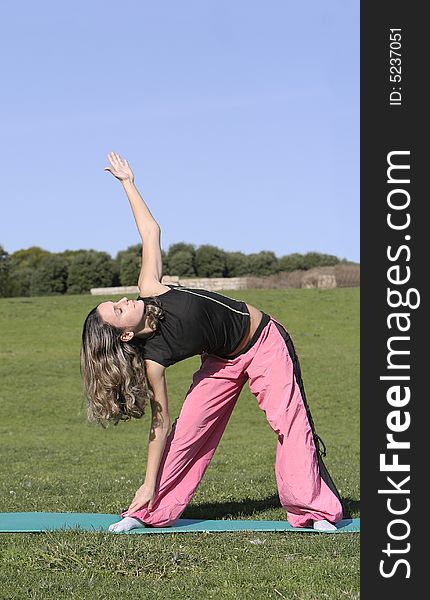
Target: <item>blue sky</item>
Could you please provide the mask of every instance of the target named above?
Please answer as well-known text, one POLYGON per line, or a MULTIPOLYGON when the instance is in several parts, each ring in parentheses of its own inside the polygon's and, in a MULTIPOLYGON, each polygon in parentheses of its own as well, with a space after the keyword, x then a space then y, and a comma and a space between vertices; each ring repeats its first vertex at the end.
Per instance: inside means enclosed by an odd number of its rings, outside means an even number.
POLYGON ((255 0, 146 1, 76 0, 72 3, 26 1, 2 3, 0 26, 2 92, 0 96, 1 158, 2 162, 0 244, 9 252, 36 245, 53 252, 84 247, 115 253, 140 241, 128 202, 119 183, 104 168, 108 151, 114 150, 129 159, 137 185, 162 229, 162 248, 179 241, 216 245, 228 251, 257 252, 270 249, 280 256, 294 252, 320 251, 359 261, 359 4, 357 0, 304 1, 255 0))

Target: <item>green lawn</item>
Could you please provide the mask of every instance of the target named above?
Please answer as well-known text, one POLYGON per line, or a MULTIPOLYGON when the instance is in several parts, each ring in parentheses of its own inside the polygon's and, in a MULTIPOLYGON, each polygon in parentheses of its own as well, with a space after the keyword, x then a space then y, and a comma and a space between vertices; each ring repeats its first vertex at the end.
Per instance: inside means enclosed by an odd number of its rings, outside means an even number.
MULTIPOLYGON (((97 533, 59 532, 43 534, 0 534, 0 598, 159 599, 241 599, 283 598, 305 600, 359 598, 359 536, 355 534, 328 535, 320 534, 249 533, 177 534, 132 536, 97 533)), ((3 418, 0 424, 2 462, 0 511, 56 511, 118 513, 127 507, 144 477, 149 419, 124 423, 106 430, 87 423, 79 371, 79 352, 82 323, 90 308, 107 297, 75 296, 0 299, 0 404, 3 418)), ((225 294, 247 301, 279 319, 291 333, 301 361, 304 384, 318 433, 329 449, 325 461, 341 493, 350 516, 359 517, 359 288, 326 290, 244 290, 225 294)), ((286 519, 277 496, 274 469, 276 439, 248 388, 244 388, 223 438, 198 491, 182 516, 186 518, 213 518, 286 519)), ((167 369, 172 422, 176 418, 193 373, 201 364, 197 356, 167 369)))

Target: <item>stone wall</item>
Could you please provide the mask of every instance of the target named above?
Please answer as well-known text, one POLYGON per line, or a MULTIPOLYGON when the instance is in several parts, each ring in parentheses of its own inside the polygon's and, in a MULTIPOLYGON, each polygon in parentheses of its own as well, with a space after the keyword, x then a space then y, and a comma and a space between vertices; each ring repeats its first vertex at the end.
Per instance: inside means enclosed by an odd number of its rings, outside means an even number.
MULTIPOLYGON (((360 283, 360 265, 346 265, 340 264, 333 267, 319 267, 305 271, 297 271, 290 273, 282 273, 266 277, 255 277, 209 278, 181 278, 177 276, 163 276, 162 283, 168 285, 181 285, 192 288, 199 288, 211 291, 222 290, 236 290, 253 288, 260 289, 301 288, 313 288, 328 289, 338 287, 358 287, 360 283)), ((140 294, 137 286, 123 287, 95 288, 90 289, 92 295, 127 295, 140 294)))
MULTIPOLYGON (((244 277, 222 278, 180 278, 177 276, 163 276, 162 283, 166 285, 180 285, 192 288, 199 288, 211 291, 220 290, 229 290, 246 289, 248 278, 244 277)), ((93 295, 114 295, 119 294, 123 295, 132 294, 138 294, 140 289, 136 286, 121 286, 119 287, 91 288, 90 293, 93 295)))
POLYGON ((138 294, 140 289, 136 286, 119 286, 117 287, 91 288, 89 292, 93 295, 114 295, 118 294, 122 295, 133 294, 138 294))
MULTIPOLYGON (((231 278, 178 278, 178 282, 170 282, 173 283, 177 283, 184 286, 192 288, 199 288, 211 291, 218 290, 231 290, 246 289, 248 278, 244 277, 233 277, 231 278)), ((171 283, 169 282, 165 282, 163 277, 163 283, 171 283)))

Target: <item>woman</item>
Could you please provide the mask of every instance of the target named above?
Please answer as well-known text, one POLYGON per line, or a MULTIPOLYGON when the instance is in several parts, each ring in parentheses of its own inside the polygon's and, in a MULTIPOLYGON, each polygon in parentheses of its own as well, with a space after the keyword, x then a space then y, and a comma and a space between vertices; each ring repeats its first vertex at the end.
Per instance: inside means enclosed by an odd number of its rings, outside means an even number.
POLYGON ((278 436, 275 471, 280 500, 290 524, 297 527, 313 526, 317 529, 334 529, 334 524, 343 517, 339 495, 323 463, 310 412, 307 405, 297 357, 290 337, 281 324, 251 305, 205 290, 163 285, 159 227, 134 184, 134 177, 128 162, 115 153, 110 153, 108 171, 121 182, 129 200, 142 241, 142 261, 138 285, 140 293, 139 299, 102 302, 89 313, 82 333, 81 370, 87 397, 89 418, 102 424, 142 416, 148 400, 151 407, 151 422, 145 480, 119 522, 111 525, 110 531, 121 532, 144 526, 170 526, 178 519, 190 501, 217 447, 241 390, 247 380, 270 425, 278 436), (179 416, 170 430, 170 422, 165 370, 169 365, 194 355, 201 355, 202 366, 194 375, 179 416))

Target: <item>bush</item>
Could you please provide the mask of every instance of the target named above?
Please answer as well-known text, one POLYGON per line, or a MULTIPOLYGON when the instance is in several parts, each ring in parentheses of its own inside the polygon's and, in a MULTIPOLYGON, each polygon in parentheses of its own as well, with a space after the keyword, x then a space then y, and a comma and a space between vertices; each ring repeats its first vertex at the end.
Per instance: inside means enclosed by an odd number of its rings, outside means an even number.
POLYGON ((170 275, 170 271, 168 261, 167 254, 165 251, 161 250, 162 264, 162 271, 163 275, 170 275))
POLYGON ((182 276, 183 277, 194 277, 196 274, 195 265, 196 253, 194 245, 181 242, 170 246, 168 250, 166 260, 168 267, 166 274, 182 276))
POLYGON ((195 265, 196 273, 198 277, 225 277, 227 272, 226 259, 226 253, 222 250, 215 246, 209 245, 202 245, 196 250, 195 265))
MULTIPOLYGON (((9 255, 0 244, 0 296, 22 296, 71 293, 88 293, 92 287, 128 286, 137 284, 140 275, 143 245, 139 243, 119 252, 114 261, 108 253, 91 250, 66 250, 61 253, 54 254, 35 246, 17 251, 9 255)), ((247 255, 241 252, 227 252, 215 246, 207 244, 197 248, 192 244, 180 242, 170 246, 168 252, 161 251, 163 275, 170 275, 182 277, 246 277, 255 279, 255 287, 266 285, 270 287, 300 287, 305 272, 311 269, 336 267, 335 280, 339 286, 359 285, 359 266, 331 255, 314 252, 304 254, 294 253, 278 258, 271 250, 247 255)))
POLYGON ((45 257, 41 260, 36 270, 33 271, 30 282, 30 295, 54 295, 63 294, 67 291, 68 268, 68 264, 66 259, 58 255, 53 254, 45 257))
POLYGON ((227 252, 226 255, 226 261, 227 277, 238 277, 246 275, 249 273, 249 265, 248 256, 241 252, 227 252))
POLYGON ((177 275, 181 277, 195 277, 195 272, 194 261, 192 256, 189 252, 185 251, 179 251, 172 256, 168 260, 169 270, 170 274, 177 275))
POLYGON ((291 253, 293 254, 282 256, 279 260, 279 270, 285 272, 292 272, 298 270, 304 270, 305 268, 304 255, 297 253, 291 253))
POLYGON ((141 265, 141 257, 130 254, 126 254, 121 257, 119 264, 119 280, 121 286, 132 286, 137 284, 139 277, 141 265))
POLYGON ((339 259, 335 256, 331 255, 323 254, 316 252, 309 252, 304 255, 303 260, 303 268, 306 270, 316 267, 333 266, 339 263, 339 259))
POLYGON ((257 276, 263 276, 270 275, 276 273, 279 269, 278 260, 274 252, 268 251, 261 251, 261 252, 248 255, 248 260, 249 270, 250 274, 257 276))
POLYGON ((34 246, 27 249, 18 250, 9 256, 9 267, 7 281, 7 288, 6 292, 8 296, 16 297, 23 296, 31 296, 31 281, 34 273, 37 269, 40 263, 45 257, 52 256, 51 253, 39 247, 34 246))
POLYGON ((9 289, 9 281, 10 259, 9 254, 5 250, 0 244, 0 297, 4 297, 8 295, 9 289))
POLYGON ((142 244, 140 243, 135 245, 129 246, 126 250, 118 252, 113 264, 114 273, 118 280, 118 285, 122 285, 127 286, 132 285, 136 285, 139 277, 142 252, 142 244))
POLYGON ((98 252, 93 250, 89 250, 84 253, 77 255, 70 265, 68 274, 67 289, 68 292, 77 294, 88 293, 92 287, 109 287, 113 285, 115 272, 113 260, 109 254, 105 252, 98 252))
POLYGON ((22 268, 37 268, 42 259, 47 256, 52 254, 50 252, 36 246, 34 246, 27 249, 18 250, 10 255, 11 263, 11 268, 15 270, 22 268))

